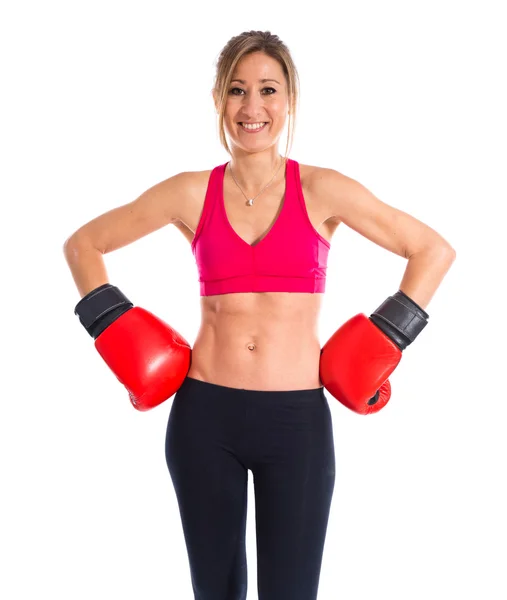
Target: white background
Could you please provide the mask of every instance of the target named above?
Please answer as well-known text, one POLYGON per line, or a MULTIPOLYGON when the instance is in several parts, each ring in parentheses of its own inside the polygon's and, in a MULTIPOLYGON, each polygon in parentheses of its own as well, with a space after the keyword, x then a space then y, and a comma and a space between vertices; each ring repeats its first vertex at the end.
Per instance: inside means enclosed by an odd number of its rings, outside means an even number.
MULTIPOLYGON (((130 201, 156 183, 181 171, 210 169, 230 158, 220 146, 211 92, 216 58, 229 38, 247 30, 270 30, 288 44, 300 74, 302 94, 295 142, 290 156, 300 162, 333 168, 357 179, 384 201, 415 216, 437 230, 457 251, 457 259, 427 308, 431 320, 392 376, 393 396, 388 406, 376 416, 358 416, 327 395, 332 412, 337 466, 335 488, 320 581, 319 600, 506 599, 506 476, 505 293, 505 239, 506 165, 505 20, 500 18, 500 2, 402 2, 220 3, 102 2, 6 2, 0 20, 2 66, 1 123, 2 376, 0 538, 1 563, 0 594, 4 599, 194 599, 177 502, 164 457, 165 430, 172 399, 146 414, 134 410, 124 389, 108 369, 72 311, 79 297, 61 249, 66 238, 82 224, 111 208, 130 201)), ((109 278, 135 302, 167 321, 193 345, 201 321, 197 272, 188 242, 175 227, 167 227, 105 257, 109 278)), ((326 293, 319 326, 322 345, 346 319, 359 312, 369 313, 398 288, 406 262, 341 225, 332 241, 326 293)), ((257 600, 253 484, 249 473, 248 538, 249 600, 257 600)))

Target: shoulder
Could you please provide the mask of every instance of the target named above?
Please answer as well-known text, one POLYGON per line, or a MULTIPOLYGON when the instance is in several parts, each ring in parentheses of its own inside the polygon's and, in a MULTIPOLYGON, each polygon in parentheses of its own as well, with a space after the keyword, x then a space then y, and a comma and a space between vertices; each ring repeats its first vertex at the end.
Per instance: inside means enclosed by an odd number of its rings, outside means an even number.
POLYGON ((314 191, 325 186, 334 185, 340 182, 344 182, 349 178, 335 169, 312 165, 300 164, 300 172, 302 183, 304 181, 307 186, 314 191))
POLYGON ((314 165, 308 165, 299 163, 300 171, 301 184, 307 204, 313 205, 317 205, 327 214, 329 219, 335 218, 336 201, 336 197, 344 187, 348 178, 340 172, 333 169, 314 165))
POLYGON ((191 203, 196 200, 203 199, 204 197, 210 176, 213 169, 207 169, 209 170, 193 171, 187 171, 181 174, 185 177, 182 178, 182 185, 184 188, 184 196, 186 203, 191 203))
POLYGON ((335 169, 323 167, 312 167, 308 170, 307 183, 308 193, 327 209, 330 216, 333 220, 346 222, 351 213, 372 214, 381 210, 386 207, 367 187, 355 179, 335 169))
POLYGON ((192 231, 196 229, 200 214, 201 214, 209 180, 211 174, 213 169, 193 171, 184 171, 182 179, 182 186, 180 198, 178 205, 178 213, 177 224, 192 231))
POLYGON ((197 188, 208 182, 210 176, 213 169, 206 169, 208 170, 192 171, 188 171, 185 173, 187 177, 187 181, 190 190, 197 188))

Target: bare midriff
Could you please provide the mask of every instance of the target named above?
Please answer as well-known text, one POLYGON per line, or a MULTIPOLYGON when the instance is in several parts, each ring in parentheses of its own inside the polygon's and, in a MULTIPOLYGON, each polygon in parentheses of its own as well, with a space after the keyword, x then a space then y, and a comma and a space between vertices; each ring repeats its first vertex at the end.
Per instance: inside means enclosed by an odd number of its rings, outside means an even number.
POLYGON ((318 317, 323 294, 266 292, 262 293, 236 293, 201 298, 202 322, 192 352, 192 364, 187 376, 224 386, 254 390, 290 390, 313 389, 322 386, 319 377, 320 345, 317 330, 318 317))

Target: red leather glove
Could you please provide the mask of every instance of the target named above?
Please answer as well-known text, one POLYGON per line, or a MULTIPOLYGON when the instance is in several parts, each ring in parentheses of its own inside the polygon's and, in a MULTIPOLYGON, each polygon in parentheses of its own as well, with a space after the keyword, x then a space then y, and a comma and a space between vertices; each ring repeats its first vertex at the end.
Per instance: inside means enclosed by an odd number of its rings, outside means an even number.
POLYGON ((429 315, 400 290, 395 295, 390 296, 369 318, 360 313, 348 321, 334 333, 321 350, 320 367, 320 378, 323 385, 335 398, 352 410, 360 414, 369 414, 380 411, 390 399, 391 387, 388 378, 401 360, 402 351, 413 341, 426 325, 429 315))
POLYGON ((331 337, 322 348, 320 363, 320 379, 325 388, 337 399, 348 408, 360 414, 366 414, 377 412, 386 405, 390 398, 390 385, 388 378, 401 359, 401 351, 365 314, 358 314, 341 326, 331 337))
POLYGON ((139 307, 134 307, 118 288, 105 284, 87 294, 77 305, 75 311, 83 325, 95 340, 95 347, 117 378, 127 389, 131 403, 138 410, 145 411, 155 407, 171 397, 180 387, 189 370, 191 359, 191 348, 187 341, 171 327, 150 312, 139 307))

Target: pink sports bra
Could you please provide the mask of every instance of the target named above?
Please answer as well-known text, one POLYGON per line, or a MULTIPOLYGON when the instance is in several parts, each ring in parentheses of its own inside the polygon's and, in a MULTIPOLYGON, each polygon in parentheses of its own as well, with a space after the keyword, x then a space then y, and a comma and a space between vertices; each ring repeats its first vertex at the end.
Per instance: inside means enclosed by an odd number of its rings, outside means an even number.
POLYGON ((313 226, 308 215, 302 189, 298 161, 287 159, 285 169, 286 190, 283 204, 275 223, 259 242, 251 246, 237 234, 229 222, 224 204, 223 185, 224 175, 228 162, 214 168, 210 174, 202 213, 191 246, 198 270, 201 296, 243 292, 292 292, 323 293, 325 289, 327 262, 330 244, 313 226))

